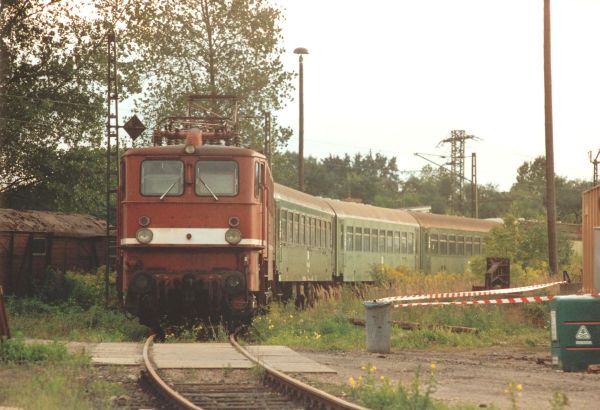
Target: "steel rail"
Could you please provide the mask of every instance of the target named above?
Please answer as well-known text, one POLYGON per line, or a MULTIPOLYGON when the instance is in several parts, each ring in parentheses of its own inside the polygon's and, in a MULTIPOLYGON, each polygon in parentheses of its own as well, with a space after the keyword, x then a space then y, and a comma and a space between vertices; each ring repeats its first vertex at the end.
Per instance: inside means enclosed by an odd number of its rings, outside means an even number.
POLYGON ((192 410, 203 410, 202 408, 194 404, 174 390, 165 382, 162 379, 155 370, 149 356, 149 347, 156 335, 151 335, 146 341, 143 350, 143 358, 146 369, 151 381, 163 396, 175 404, 180 408, 192 410))
POLYGON ((230 334, 229 340, 232 345, 239 352, 255 364, 263 369, 271 376, 278 381, 294 390, 299 391, 310 398, 323 404, 328 408, 335 409, 360 410, 369 410, 364 407, 349 402, 313 387, 289 376, 273 368, 255 357, 240 345, 236 342, 235 334, 230 334))

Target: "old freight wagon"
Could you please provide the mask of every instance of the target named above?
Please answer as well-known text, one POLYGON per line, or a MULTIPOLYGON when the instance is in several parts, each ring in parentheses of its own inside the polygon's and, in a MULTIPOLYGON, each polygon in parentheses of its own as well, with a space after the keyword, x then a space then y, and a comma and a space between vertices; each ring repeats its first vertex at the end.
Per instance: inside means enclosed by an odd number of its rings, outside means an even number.
POLYGON ((0 208, 0 284, 6 293, 15 293, 19 294, 28 292, 34 282, 42 280, 46 271, 51 268, 58 271, 75 270, 88 271, 105 264, 106 247, 105 224, 102 220, 86 215, 36 211, 22 211, 0 208))

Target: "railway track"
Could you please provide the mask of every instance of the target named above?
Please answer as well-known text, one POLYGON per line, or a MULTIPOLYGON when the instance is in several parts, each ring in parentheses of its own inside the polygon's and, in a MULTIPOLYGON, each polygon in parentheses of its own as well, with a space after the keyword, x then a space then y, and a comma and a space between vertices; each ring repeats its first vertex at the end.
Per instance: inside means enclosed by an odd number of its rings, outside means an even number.
POLYGON ((213 377, 208 380, 192 381, 183 377, 170 381, 168 376, 159 374, 153 363, 151 352, 154 339, 154 335, 148 338, 143 348, 144 376, 156 393, 160 395, 174 408, 187 409, 296 409, 364 409, 363 407, 348 402, 299 381, 273 368, 254 356, 236 342, 235 335, 230 336, 230 344, 256 366, 250 370, 235 370, 229 369, 209 370, 205 372, 220 372, 220 377, 213 377))

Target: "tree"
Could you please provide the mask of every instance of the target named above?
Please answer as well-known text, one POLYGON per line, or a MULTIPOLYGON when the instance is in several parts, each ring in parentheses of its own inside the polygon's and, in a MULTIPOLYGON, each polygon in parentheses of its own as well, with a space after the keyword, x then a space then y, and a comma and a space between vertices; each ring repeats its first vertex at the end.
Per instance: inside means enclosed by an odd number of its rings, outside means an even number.
MULTIPOLYGON (((540 156, 529 162, 525 162, 518 168, 516 183, 511 187, 510 194, 512 200, 511 213, 518 217, 529 219, 542 219, 545 214, 546 199, 545 180, 546 165, 544 157, 540 156)), ((556 186, 557 218, 560 222, 581 223, 581 200, 582 192, 592 186, 591 182, 579 180, 569 180, 564 177, 556 176, 555 181, 556 186)))
MULTIPOLYGON (((49 161, 64 154, 62 150, 83 145, 99 146, 104 134, 104 109, 106 66, 106 35, 117 17, 111 17, 114 5, 108 0, 98 0, 84 5, 91 12, 95 12, 99 18, 94 19, 79 13, 81 4, 55 0, 29 0, 25 1, 5 1, 0 4, 0 195, 5 200, 18 191, 21 195, 25 189, 52 184, 49 161)), ((136 71, 131 69, 131 62, 122 65, 121 81, 122 91, 137 90, 136 71)), ((63 184, 70 185, 78 175, 72 174, 63 184)))
POLYGON ((419 176, 413 175, 401 184, 402 207, 423 206, 431 206, 432 213, 446 214, 449 210, 449 199, 451 195, 451 186, 450 182, 451 178, 450 174, 441 168, 435 169, 429 165, 425 165, 422 169, 419 176))
MULTIPOLYGON (((158 3, 148 0, 140 2, 140 12, 144 13, 147 23, 132 27, 128 34, 139 39, 138 51, 144 58, 144 74, 145 94, 138 104, 150 125, 156 124, 159 119, 166 116, 181 115, 186 112, 186 97, 191 94, 226 94, 240 97, 241 124, 246 145, 261 149, 263 141, 263 113, 279 110, 290 96, 292 73, 284 70, 279 57, 284 51, 280 44, 281 30, 278 24, 282 17, 281 11, 263 0, 168 0, 158 3)), ((278 126, 273 116, 272 139, 275 150, 289 138, 291 131, 278 126)), ((217 112, 224 111, 216 102, 210 109, 217 112)))
MULTIPOLYGON (((506 257, 510 259, 512 264, 518 264, 522 267, 542 268, 547 265, 548 257, 548 245, 547 226, 541 222, 518 221, 513 215, 508 214, 504 219, 504 223, 501 227, 493 228, 486 240, 486 254, 490 256, 499 257, 506 257)), ((569 264, 573 252, 570 244, 565 234, 559 231, 558 240, 558 262, 560 266, 565 266, 569 264)))
POLYGON ((44 160, 44 172, 47 177, 47 182, 30 186, 23 186, 16 189, 11 193, 8 204, 11 208, 22 209, 31 209, 89 214, 99 217, 105 217, 105 192, 103 188, 105 184, 105 150, 100 148, 76 147, 66 150, 48 151, 44 160))

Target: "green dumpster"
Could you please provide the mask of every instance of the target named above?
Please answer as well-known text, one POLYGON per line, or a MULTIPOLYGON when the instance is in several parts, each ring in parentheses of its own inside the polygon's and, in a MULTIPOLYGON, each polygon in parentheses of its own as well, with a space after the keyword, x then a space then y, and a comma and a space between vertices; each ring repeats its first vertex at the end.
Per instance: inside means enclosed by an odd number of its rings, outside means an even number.
POLYGON ((565 371, 585 371, 590 364, 600 364, 600 298, 588 295, 570 295, 568 296, 558 296, 551 301, 551 343, 552 365, 565 371))

